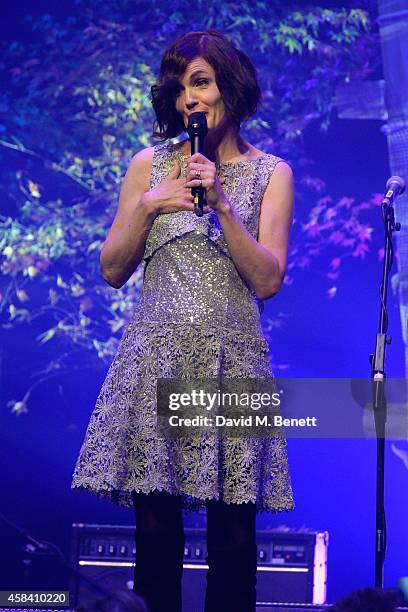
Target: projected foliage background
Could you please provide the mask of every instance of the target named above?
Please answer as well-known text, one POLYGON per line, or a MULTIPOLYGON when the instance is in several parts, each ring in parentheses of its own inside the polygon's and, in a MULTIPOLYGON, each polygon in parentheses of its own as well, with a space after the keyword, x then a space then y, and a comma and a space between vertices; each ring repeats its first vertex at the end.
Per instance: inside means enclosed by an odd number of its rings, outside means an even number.
MULTIPOLYGON (((110 362, 140 289, 143 271, 141 266, 123 289, 113 290, 104 283, 99 272, 99 251, 115 211, 119 186, 131 156, 141 148, 153 144, 151 136, 153 117, 148 96, 164 49, 171 40, 188 30, 213 28, 224 32, 252 58, 258 69, 264 97, 262 110, 244 127, 243 135, 259 148, 286 158, 295 168, 299 214, 295 219, 286 283, 294 283, 298 273, 310 266, 323 277, 322 289, 328 299, 335 298, 344 258, 363 259, 370 249, 376 253, 378 246, 372 244, 371 214, 379 201, 378 193, 362 203, 348 196, 333 199, 305 154, 302 134, 313 123, 327 130, 333 112, 335 87, 340 83, 367 78, 376 69, 380 57, 377 37, 370 14, 362 9, 330 9, 313 6, 295 10, 278 1, 238 3, 229 0, 221 3, 196 0, 195 13, 201 19, 193 21, 188 0, 173 0, 170 16, 162 3, 125 0, 109 3, 96 0, 77 0, 77 12, 63 22, 46 15, 31 21, 39 42, 3 44, 0 69, 10 86, 0 94, 0 178, 5 206, 0 217, 1 289, 1 321, 5 335, 19 330, 36 330, 32 338, 27 334, 27 354, 21 357, 36 364, 23 396, 8 400, 8 405, 16 414, 26 411, 34 387, 64 372, 110 362)), ((266 332, 280 321, 265 320, 266 332)))

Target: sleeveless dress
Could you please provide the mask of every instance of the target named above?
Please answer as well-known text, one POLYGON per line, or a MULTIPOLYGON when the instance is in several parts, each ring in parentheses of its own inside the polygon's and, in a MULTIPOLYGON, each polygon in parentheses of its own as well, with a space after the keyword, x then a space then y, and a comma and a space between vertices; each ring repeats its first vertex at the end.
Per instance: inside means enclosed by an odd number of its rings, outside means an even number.
MULTIPOLYGON (((235 504, 254 501, 257 511, 277 512, 294 508, 284 432, 279 430, 268 438, 207 436, 170 439, 159 436, 157 429, 156 378, 204 378, 208 377, 245 378, 273 378, 269 357, 269 348, 262 331, 259 317, 264 305, 239 275, 231 258, 215 211, 198 218, 193 212, 181 211, 156 216, 147 240, 144 255, 145 266, 143 286, 139 302, 122 338, 97 400, 75 468, 72 487, 86 489, 124 506, 132 507, 131 491, 147 493, 158 490, 181 496, 185 510, 196 510, 205 505, 206 500, 216 499, 235 504)), ((217 164, 218 173, 225 179, 223 187, 250 234, 257 239, 260 207, 270 177, 280 158, 265 153, 259 159, 217 164)), ((186 172, 186 158, 177 145, 167 143, 155 147, 151 175, 151 189, 171 172, 175 158, 180 162, 182 177, 186 172)))

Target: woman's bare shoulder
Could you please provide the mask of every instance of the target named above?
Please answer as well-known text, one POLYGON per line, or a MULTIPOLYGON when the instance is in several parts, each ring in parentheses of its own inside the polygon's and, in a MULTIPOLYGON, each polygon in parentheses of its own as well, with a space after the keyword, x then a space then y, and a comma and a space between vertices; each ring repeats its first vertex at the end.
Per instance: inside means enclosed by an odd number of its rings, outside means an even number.
POLYGON ((144 179, 144 182, 148 182, 151 173, 154 153, 155 147, 148 147, 141 150, 134 154, 130 161, 126 174, 129 177, 140 181, 144 179))
POLYGON ((155 149, 155 147, 148 147, 139 151, 131 157, 130 166, 135 165, 139 167, 152 165, 153 158, 155 149))

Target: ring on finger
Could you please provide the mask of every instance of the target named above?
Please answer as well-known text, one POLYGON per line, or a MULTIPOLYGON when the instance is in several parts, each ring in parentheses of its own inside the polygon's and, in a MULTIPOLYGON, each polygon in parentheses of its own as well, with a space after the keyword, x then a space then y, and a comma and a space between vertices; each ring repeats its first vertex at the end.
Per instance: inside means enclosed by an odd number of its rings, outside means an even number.
POLYGON ((195 172, 196 176, 197 179, 201 180, 201 170, 197 169, 195 172))

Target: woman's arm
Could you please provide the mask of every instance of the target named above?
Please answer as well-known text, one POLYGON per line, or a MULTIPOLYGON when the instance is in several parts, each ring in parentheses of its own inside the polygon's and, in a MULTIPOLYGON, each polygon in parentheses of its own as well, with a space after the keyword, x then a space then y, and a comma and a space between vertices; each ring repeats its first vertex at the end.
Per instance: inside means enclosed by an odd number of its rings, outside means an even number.
POLYGON ((129 278, 139 264, 143 257, 146 241, 153 222, 156 215, 152 207, 148 205, 143 196, 149 188, 149 184, 153 155, 153 147, 142 150, 133 157, 128 168, 121 187, 118 209, 113 223, 101 251, 100 260, 103 276, 107 283, 116 288, 120 288, 129 278))
POLYGON ((173 170, 153 189, 149 190, 154 148, 146 148, 133 157, 122 183, 118 209, 112 226, 102 249, 100 259, 103 276, 110 285, 116 288, 123 286, 135 270, 143 258, 147 239, 154 220, 158 214, 194 210, 193 200, 190 189, 186 189, 186 177, 180 178, 180 164, 175 160, 173 170))
POLYGON ((214 163, 197 152, 188 161, 187 187, 192 187, 202 184, 206 189, 207 204, 217 213, 230 254, 239 273, 260 299, 267 299, 279 291, 285 274, 289 237, 293 213, 293 176, 290 166, 284 162, 279 162, 273 172, 263 198, 260 212, 258 241, 253 238, 242 222, 238 213, 228 199, 217 176, 214 163), (201 180, 196 177, 196 170, 201 171, 201 180))
POLYGON ((258 242, 253 238, 242 222, 237 212, 227 199, 222 198, 217 209, 217 215, 220 221, 230 254, 240 274, 262 301, 279 292, 285 274, 288 248, 288 244, 293 215, 293 177, 291 169, 285 162, 279 162, 276 167, 267 186, 261 206, 259 225, 258 242))

